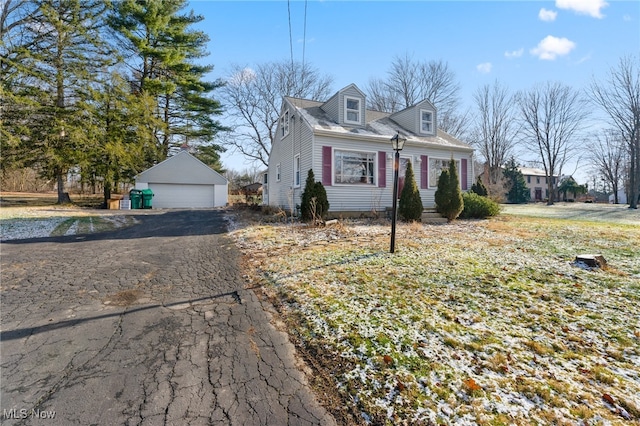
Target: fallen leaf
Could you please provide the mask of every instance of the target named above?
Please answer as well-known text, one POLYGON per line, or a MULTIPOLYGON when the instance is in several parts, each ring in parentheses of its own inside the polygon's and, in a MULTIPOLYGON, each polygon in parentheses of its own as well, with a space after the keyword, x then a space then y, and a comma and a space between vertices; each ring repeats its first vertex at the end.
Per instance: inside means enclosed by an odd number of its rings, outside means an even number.
POLYGON ((392 357, 388 355, 384 355, 383 359, 385 364, 387 365, 391 365, 395 362, 394 361, 392 357))
POLYGON ((615 406, 616 405, 614 399, 608 394, 603 394, 602 399, 608 403, 615 406))
POLYGON ((479 386, 473 378, 470 378, 463 381, 469 391, 473 392, 474 391, 480 390, 482 389, 480 385, 479 386))
POLYGON ((406 387, 398 378, 397 380, 397 387, 399 391, 403 391, 406 387))

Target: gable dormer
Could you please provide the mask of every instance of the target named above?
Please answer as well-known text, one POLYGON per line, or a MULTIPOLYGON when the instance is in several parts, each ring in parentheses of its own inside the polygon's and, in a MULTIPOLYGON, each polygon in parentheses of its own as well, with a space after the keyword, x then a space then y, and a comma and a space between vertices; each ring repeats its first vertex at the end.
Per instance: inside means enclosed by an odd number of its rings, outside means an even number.
POLYGON ((437 132, 437 115, 435 107, 427 100, 423 100, 423 101, 391 115, 390 118, 392 119, 404 128, 411 131, 419 136, 435 136, 437 132))
POLYGON ((364 93, 354 84, 350 84, 339 91, 321 106, 321 109, 327 113, 336 123, 346 126, 356 127, 365 125, 365 105, 366 101, 364 93))

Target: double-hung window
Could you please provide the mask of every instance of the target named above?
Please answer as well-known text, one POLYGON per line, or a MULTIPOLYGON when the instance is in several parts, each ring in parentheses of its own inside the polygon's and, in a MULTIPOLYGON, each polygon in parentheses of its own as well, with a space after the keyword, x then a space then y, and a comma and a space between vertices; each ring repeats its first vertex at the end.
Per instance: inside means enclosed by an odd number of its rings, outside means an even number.
POLYGON ((433 134, 433 112, 426 110, 420 110, 420 129, 421 133, 429 134, 433 134))
POLYGON ((345 123, 360 124, 360 115, 361 113, 360 108, 360 104, 361 100, 358 98, 345 97, 345 123))
POLYGON ((281 137, 283 138, 288 135, 289 131, 289 111, 287 110, 281 117, 280 121, 281 133, 281 137))
POLYGON ((281 178, 281 166, 282 165, 278 164, 276 166, 276 181, 279 182, 280 182, 281 178))
POLYGON ((300 156, 299 154, 294 157, 294 187, 299 187, 301 183, 300 176, 300 156))
POLYGON ((376 153, 367 152, 347 151, 335 149, 334 152, 334 180, 335 184, 374 184, 375 178, 376 153))

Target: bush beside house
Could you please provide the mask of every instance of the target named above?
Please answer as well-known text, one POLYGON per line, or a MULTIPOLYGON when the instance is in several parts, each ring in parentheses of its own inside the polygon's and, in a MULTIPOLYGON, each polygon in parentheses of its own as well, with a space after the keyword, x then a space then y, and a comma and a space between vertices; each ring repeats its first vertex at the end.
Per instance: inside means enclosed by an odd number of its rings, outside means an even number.
POLYGON ((406 221, 416 221, 421 218, 423 210, 423 206, 419 191, 415 180, 411 162, 408 162, 405 175, 405 183, 399 201, 398 211, 402 219, 406 221))
POLYGON ((319 220, 325 218, 329 208, 329 203, 327 197, 326 191, 321 182, 316 182, 314 174, 312 169, 310 168, 306 181, 304 192, 302 193, 300 210, 301 214, 301 219, 306 222, 319 220))
POLYGON ((436 211, 446 218, 450 221, 455 220, 463 210, 463 200, 459 184, 456 162, 452 159, 449 164, 449 170, 443 170, 439 177, 437 189, 435 195, 436 211))
POLYGON ((462 194, 464 207, 459 217, 465 219, 482 219, 498 215, 500 211, 500 205, 494 201, 487 197, 479 195, 473 192, 467 192, 462 194))

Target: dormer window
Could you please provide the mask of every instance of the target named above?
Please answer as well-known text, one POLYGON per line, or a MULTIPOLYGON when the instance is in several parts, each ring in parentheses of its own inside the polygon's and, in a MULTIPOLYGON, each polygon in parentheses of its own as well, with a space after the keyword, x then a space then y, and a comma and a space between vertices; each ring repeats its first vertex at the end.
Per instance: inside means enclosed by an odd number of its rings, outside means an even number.
POLYGON ((433 134, 433 115, 432 111, 426 110, 420 110, 420 133, 433 134))
POLYGON ((287 110, 282 116, 280 120, 281 136, 283 138, 288 135, 289 131, 289 111, 287 110))
POLYGON ((345 122, 355 124, 361 124, 360 116, 361 112, 360 104, 361 100, 359 98, 345 97, 345 122))

